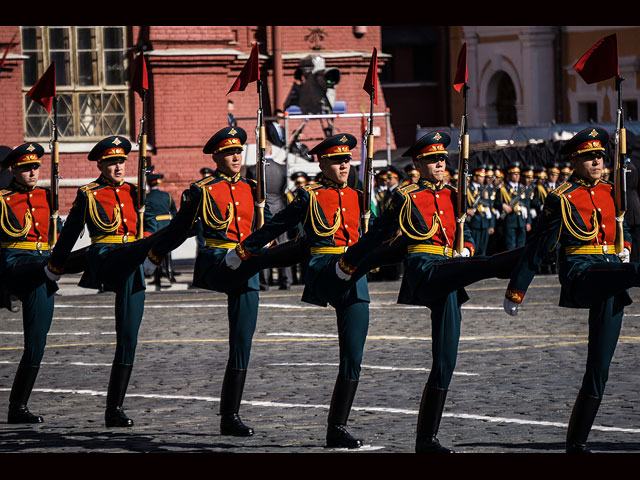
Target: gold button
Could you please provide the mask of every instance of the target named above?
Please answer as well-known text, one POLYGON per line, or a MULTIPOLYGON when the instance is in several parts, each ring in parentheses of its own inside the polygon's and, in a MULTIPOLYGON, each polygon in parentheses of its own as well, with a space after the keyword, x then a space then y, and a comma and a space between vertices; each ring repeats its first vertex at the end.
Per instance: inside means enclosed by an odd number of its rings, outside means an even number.
POLYGON ((348 239, 348 243, 351 243, 353 241, 349 240, 348 239))
POLYGON ((602 228, 605 228, 605 226, 606 225, 602 224, 602 228))
POLYGON ((35 211, 35 208, 32 208, 32 211, 35 211))
POLYGON ((345 209, 343 206, 342 211, 346 211, 346 207, 345 209))
POLYGON ((596 209, 599 211, 601 211, 601 208, 596 209))
POLYGON ((594 191, 590 191, 591 195, 594 195, 594 191))
POLYGON ((238 215, 237 220, 241 220, 241 217, 239 216, 238 215))
POLYGON ((242 237, 245 235, 242 233, 240 233, 240 236, 242 237))
POLYGON ((435 197, 438 198, 439 198, 439 194, 435 194, 435 197))
POLYGON ((439 211, 439 212, 441 215, 445 213, 443 211, 439 211))
POLYGON ((411 196, 414 198, 416 198, 416 195, 414 194, 411 196))
POLYGON ((210 190, 213 188, 210 186, 207 188, 210 190))
POLYGON ((235 202, 235 205, 239 205, 239 202, 235 202))
POLYGON ((123 219, 124 222, 128 222, 127 221, 126 217, 125 219, 123 219))
POLYGON ((348 228, 348 225, 345 224, 344 227, 347 228, 348 228))
POLYGON ((340 194, 341 195, 345 194, 341 191, 340 194))
POLYGON ((231 186, 231 190, 235 190, 235 186, 231 186))
POLYGON ((35 226, 38 226, 40 224, 37 222, 36 221, 35 226))
POLYGON ((117 192, 119 192, 119 189, 117 188, 114 190, 117 192))
POLYGON ((119 204, 122 206, 120 207, 124 207, 125 206, 124 203, 119 204))
POLYGON ((96 196, 97 194, 97 192, 93 192, 93 195, 96 196))
POLYGON ((29 194, 30 199, 32 196, 33 198, 33 194, 29 194))

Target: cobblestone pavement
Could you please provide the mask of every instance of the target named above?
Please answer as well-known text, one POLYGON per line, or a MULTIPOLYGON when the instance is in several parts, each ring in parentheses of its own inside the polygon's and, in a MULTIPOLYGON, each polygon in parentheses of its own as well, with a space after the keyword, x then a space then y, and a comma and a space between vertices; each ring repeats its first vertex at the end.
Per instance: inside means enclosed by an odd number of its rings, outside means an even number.
MULTIPOLYGON (((328 406, 337 370, 337 338, 334 311, 301 303, 302 287, 261 292, 261 308, 240 416, 255 429, 255 436, 244 439, 219 435, 219 393, 227 355, 225 295, 187 287, 192 274, 187 265, 179 267, 178 283, 156 292, 150 284, 133 373, 124 407, 136 425, 128 430, 104 428, 104 405, 111 360, 114 352, 113 295, 76 288, 78 277, 63 278, 43 363, 29 405, 32 412, 43 415, 46 423, 34 426, 8 425, 5 417, 11 383, 22 351, 21 314, 0 311, 0 420, 0 452, 122 452, 347 453, 323 447, 328 406)), ((464 307, 459 356, 439 433, 440 442, 462 453, 563 453, 567 422, 582 377, 586 356, 587 332, 586 311, 558 308, 559 287, 556 276, 536 276, 518 317, 508 317, 501 309, 506 280, 488 280, 467 288, 471 299, 464 307)), ((412 453, 418 408, 430 364, 430 323, 427 308, 396 305, 399 282, 371 282, 371 319, 359 388, 349 423, 349 430, 365 442, 365 447, 348 453, 412 453)), ((621 338, 612 363, 607 391, 589 440, 591 448, 600 452, 640 452, 640 303, 627 307, 621 338)), ((639 289, 630 292, 637 303, 639 289)))

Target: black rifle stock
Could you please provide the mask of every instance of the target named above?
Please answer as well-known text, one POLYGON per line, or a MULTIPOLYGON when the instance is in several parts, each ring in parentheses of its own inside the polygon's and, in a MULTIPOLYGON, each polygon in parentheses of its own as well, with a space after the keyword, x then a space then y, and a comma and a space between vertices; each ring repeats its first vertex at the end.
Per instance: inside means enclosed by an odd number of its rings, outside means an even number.
POLYGON ((616 78, 616 89, 618 93, 618 103, 616 129, 614 137, 614 155, 612 169, 614 196, 616 223, 616 238, 615 243, 616 253, 621 253, 624 249, 624 229, 623 231, 624 217, 627 206, 626 183, 627 162, 628 162, 626 147, 626 132, 623 115, 621 89, 621 83, 624 79, 619 74, 616 78))

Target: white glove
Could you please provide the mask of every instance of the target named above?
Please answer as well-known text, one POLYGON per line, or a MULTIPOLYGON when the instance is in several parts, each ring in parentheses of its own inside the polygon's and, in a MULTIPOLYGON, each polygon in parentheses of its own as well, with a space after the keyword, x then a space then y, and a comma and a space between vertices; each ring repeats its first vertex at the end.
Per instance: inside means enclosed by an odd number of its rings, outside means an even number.
POLYGON ((234 247, 233 249, 229 249, 224 259, 225 264, 232 270, 239 268, 242 263, 242 259, 238 255, 234 247))
POLYGON ((147 257, 143 263, 143 270, 145 275, 148 276, 152 275, 155 271, 158 266, 154 263, 152 262, 150 258, 147 257))
POLYGON ((458 253, 454 251, 454 257, 470 257, 471 255, 471 254, 470 250, 466 247, 464 247, 462 253, 458 253))
POLYGON ((623 263, 629 263, 630 261, 630 253, 629 249, 625 248, 624 247, 623 251, 617 254, 620 259, 621 259, 623 263))
POLYGON ((56 274, 51 271, 46 264, 44 268, 45 274, 49 280, 54 281, 54 282, 59 280, 61 277, 61 275, 56 274))
POLYGON ((518 312, 518 309, 520 304, 517 303, 512 301, 505 297, 504 302, 504 310, 508 315, 513 316, 517 316, 518 312))
POLYGON ((344 272, 340 267, 338 262, 336 262, 335 267, 336 275, 342 280, 347 281, 351 279, 351 275, 344 272))

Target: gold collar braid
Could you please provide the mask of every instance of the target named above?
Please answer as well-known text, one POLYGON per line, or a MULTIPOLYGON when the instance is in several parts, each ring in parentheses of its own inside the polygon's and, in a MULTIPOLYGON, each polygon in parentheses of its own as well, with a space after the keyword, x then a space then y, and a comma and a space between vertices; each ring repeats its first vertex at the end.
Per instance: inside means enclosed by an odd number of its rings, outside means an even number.
POLYGON ((0 195, 0 226, 5 233, 11 237, 18 238, 24 237, 29 231, 32 225, 32 215, 28 208, 25 213, 24 220, 24 227, 19 230, 12 226, 9 220, 8 214, 9 208, 6 204, 2 195, 0 195))

